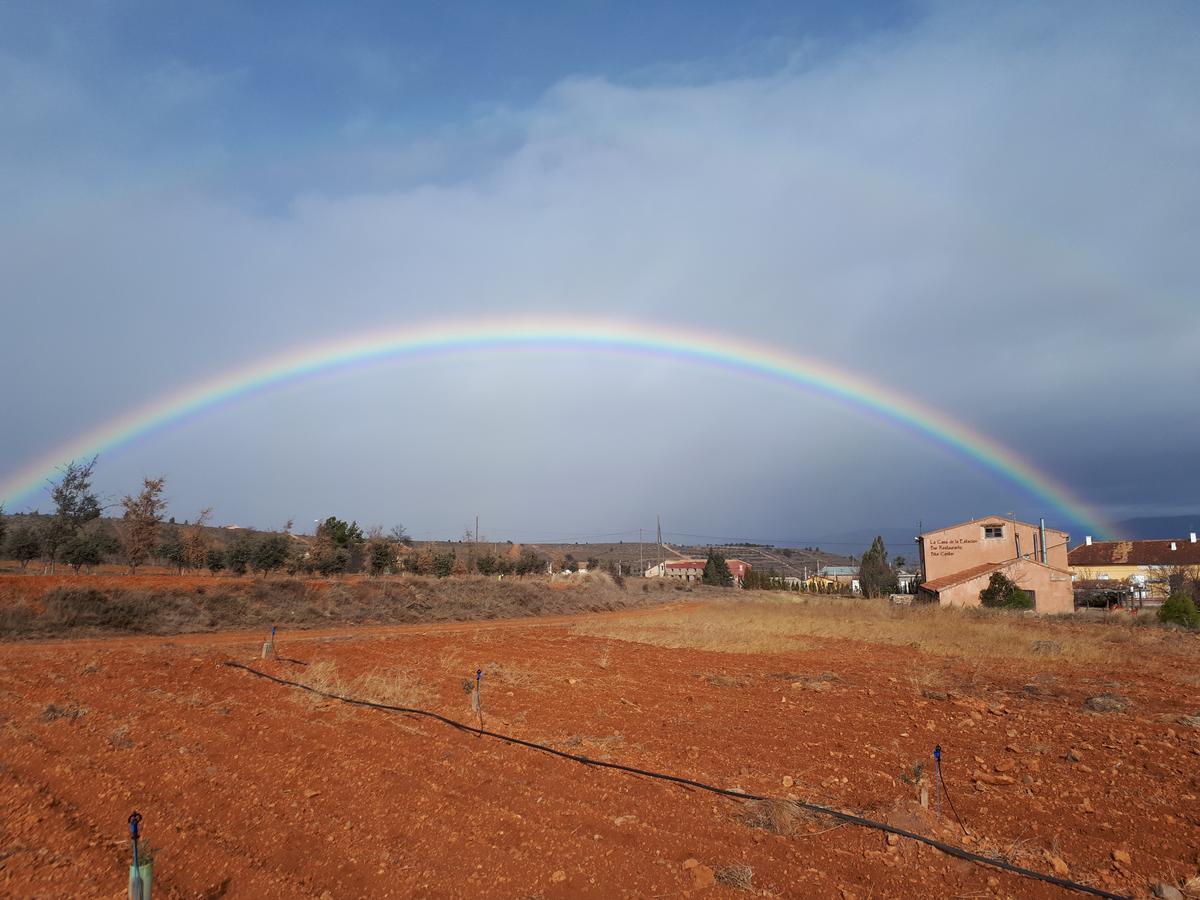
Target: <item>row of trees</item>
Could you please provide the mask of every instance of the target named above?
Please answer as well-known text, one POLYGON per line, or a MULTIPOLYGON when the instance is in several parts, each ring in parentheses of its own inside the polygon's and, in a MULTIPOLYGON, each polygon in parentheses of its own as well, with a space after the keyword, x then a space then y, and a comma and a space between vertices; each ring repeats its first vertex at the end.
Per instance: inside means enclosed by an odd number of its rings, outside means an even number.
MULTIPOLYGON (((81 571, 118 555, 133 573, 154 558, 179 570, 199 570, 268 573, 281 570, 326 575, 363 571, 376 575, 399 571, 444 577, 453 574, 528 575, 546 571, 552 563, 532 549, 511 545, 507 554, 488 549, 480 554, 468 528, 464 535, 468 550, 463 558, 452 549, 440 551, 428 544, 416 551, 402 525, 385 535, 378 527, 365 534, 359 524, 330 517, 318 524, 312 543, 292 538, 290 521, 282 533, 238 534, 225 547, 216 546, 209 527, 211 509, 202 510, 194 522, 181 527, 164 523, 166 481, 163 477, 144 479, 141 490, 118 501, 122 512, 114 527, 100 518, 103 507, 91 485, 97 458, 67 464, 49 488, 55 511, 46 516, 27 517, 8 529, 0 507, 0 553, 25 567, 41 558, 50 572, 60 563, 81 571)), ((866 596, 881 596, 895 591, 896 579, 880 537, 876 539, 860 566, 860 583, 866 596)), ((733 586, 733 577, 722 554, 710 550, 702 579, 708 585, 733 586)), ((775 573, 750 573, 745 587, 785 587, 785 581, 775 573)), ((569 554, 551 567, 576 572, 581 564, 569 554)), ((590 571, 600 567, 598 558, 586 560, 590 571)))
MULTIPOLYGON (((507 554, 486 552, 477 556, 474 543, 463 559, 452 549, 440 551, 429 544, 416 551, 404 527, 397 525, 386 536, 379 527, 365 534, 359 524, 330 517, 319 523, 311 542, 292 537, 290 521, 281 533, 239 533, 222 547, 213 540, 210 527, 211 509, 203 509, 194 522, 180 526, 164 522, 166 479, 146 478, 139 492, 120 498, 121 517, 113 523, 101 518, 103 507, 91 485, 97 458, 82 463, 73 461, 62 469, 61 477, 49 486, 55 510, 47 515, 24 516, 10 527, 0 506, 0 556, 18 561, 23 569, 39 558, 50 572, 63 563, 78 572, 101 564, 116 556, 133 572, 153 559, 178 570, 266 574, 277 571, 330 575, 364 570, 373 576, 401 571, 442 577, 473 572, 485 575, 528 575, 546 571, 549 560, 530 549, 511 544, 507 554)), ((574 571, 580 565, 569 555, 563 564, 574 571)), ((588 560, 594 569, 599 561, 588 560)))
MULTIPOLYGON (((112 555, 119 554, 133 572, 156 554, 165 503, 163 496, 165 478, 144 479, 141 492, 121 498, 122 515, 114 529, 101 519, 102 506, 91 484, 96 462, 94 458, 81 464, 73 461, 63 468, 61 478, 49 487, 55 511, 46 516, 35 516, 10 528, 0 515, 0 553, 20 563, 23 569, 36 559, 42 559, 51 573, 60 562, 76 570, 97 565, 112 555)), ((204 510, 195 533, 201 534, 210 511, 204 510)), ((194 544, 195 536, 189 533, 189 541, 194 544)), ((192 545, 188 551, 195 554, 197 549, 192 545)))

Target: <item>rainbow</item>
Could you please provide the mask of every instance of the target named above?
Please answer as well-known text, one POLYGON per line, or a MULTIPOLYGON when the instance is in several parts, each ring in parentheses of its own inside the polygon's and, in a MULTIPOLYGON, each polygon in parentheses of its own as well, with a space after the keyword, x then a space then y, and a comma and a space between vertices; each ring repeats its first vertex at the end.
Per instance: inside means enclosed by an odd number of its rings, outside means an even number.
POLYGON ((735 338, 682 330, 674 324, 632 323, 603 319, 503 319, 437 323, 348 337, 303 347, 184 386, 128 411, 44 453, 0 480, 0 500, 28 500, 64 462, 115 450, 137 438, 176 423, 205 410, 306 377, 398 358, 502 349, 523 350, 563 349, 599 353, 629 353, 669 359, 741 373, 816 392, 875 414, 957 452, 978 465, 1005 478, 1098 535, 1112 532, 1100 516, 1062 485, 997 440, 906 395, 821 361, 735 338))

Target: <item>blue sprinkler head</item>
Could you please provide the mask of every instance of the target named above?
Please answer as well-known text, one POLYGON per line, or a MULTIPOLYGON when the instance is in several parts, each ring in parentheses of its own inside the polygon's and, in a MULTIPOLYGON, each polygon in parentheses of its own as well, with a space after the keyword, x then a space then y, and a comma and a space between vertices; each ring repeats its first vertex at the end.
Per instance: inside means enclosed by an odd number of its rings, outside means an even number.
POLYGON ((142 819, 141 814, 135 811, 128 817, 128 822, 132 839, 136 841, 139 836, 138 831, 138 827, 142 819))
POLYGON ((936 762, 940 763, 942 753, 942 749, 939 744, 934 747, 933 756, 936 762))

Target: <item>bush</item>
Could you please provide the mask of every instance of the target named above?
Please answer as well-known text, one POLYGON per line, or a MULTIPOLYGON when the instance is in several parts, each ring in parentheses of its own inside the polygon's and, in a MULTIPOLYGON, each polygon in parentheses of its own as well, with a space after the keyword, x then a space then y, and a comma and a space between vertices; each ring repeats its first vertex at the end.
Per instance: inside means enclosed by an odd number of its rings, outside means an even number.
POLYGON ((450 550, 443 554, 434 554, 433 561, 433 574, 440 578, 448 577, 453 574, 456 560, 456 555, 454 550, 450 550))
POLYGON ((366 551, 367 567, 369 574, 376 577, 384 574, 392 570, 396 562, 396 556, 393 544, 388 540, 380 536, 372 536, 366 544, 366 551))
POLYGON ((248 537, 238 534, 227 548, 225 554, 225 566, 231 573, 240 576, 245 574, 252 557, 253 547, 248 537))
POLYGON ((1174 593, 1166 600, 1158 612, 1158 619, 1165 624, 1172 624, 1194 629, 1200 627, 1200 614, 1192 597, 1182 593, 1174 593))
POLYGON ((980 591, 980 599, 983 606, 991 608, 1026 610, 1033 608, 1033 601, 1029 594, 1021 589, 1001 572, 994 572, 990 578, 988 587, 980 591))
POLYGON ((251 546, 249 562, 255 571, 265 575, 275 570, 284 568, 287 564, 290 550, 290 539, 284 534, 268 534, 260 537, 251 546))

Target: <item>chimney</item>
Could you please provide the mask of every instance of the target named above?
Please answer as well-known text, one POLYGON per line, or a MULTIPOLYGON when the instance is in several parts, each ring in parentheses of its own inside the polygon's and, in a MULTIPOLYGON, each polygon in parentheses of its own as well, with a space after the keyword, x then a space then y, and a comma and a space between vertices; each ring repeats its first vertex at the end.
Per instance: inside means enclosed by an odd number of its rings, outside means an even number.
POLYGON ((1171 551, 1176 551, 1177 547, 1176 543, 1177 542, 1173 541, 1170 543, 1170 547, 1171 551))
POLYGON ((1189 537, 1189 541, 1194 544, 1197 543, 1197 532, 1190 532, 1189 537))
POLYGON ((1092 540, 1092 536, 1088 535, 1085 538, 1085 545, 1087 546, 1091 546, 1093 542, 1092 540))

